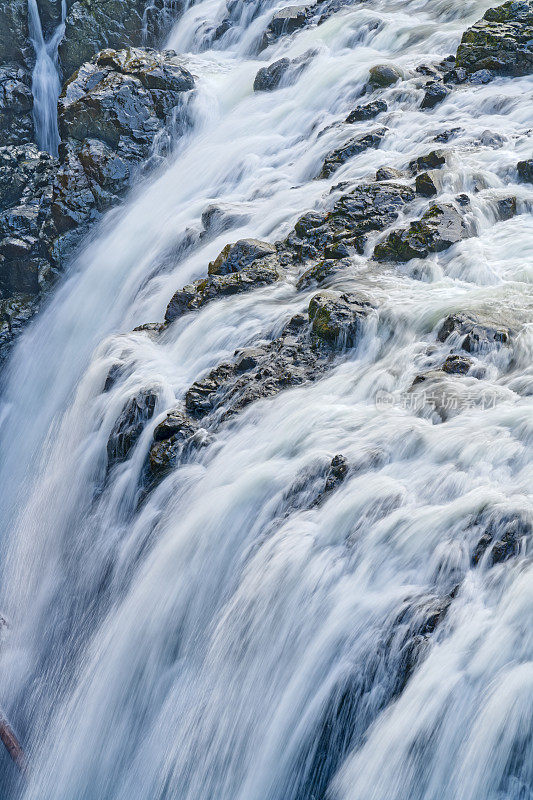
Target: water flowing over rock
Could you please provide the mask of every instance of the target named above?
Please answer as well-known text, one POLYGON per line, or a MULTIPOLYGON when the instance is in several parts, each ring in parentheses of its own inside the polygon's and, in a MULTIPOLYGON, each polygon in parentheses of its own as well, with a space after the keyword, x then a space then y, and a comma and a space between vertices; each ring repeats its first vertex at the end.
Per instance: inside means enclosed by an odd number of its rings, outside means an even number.
POLYGON ((265 0, 0 0, 0 674, 0 796, 8 800, 530 800, 533 795, 531 400, 533 396, 530 255, 533 244, 530 97, 531 3, 519 0, 488 10, 486 0, 324 0, 291 7, 265 0))

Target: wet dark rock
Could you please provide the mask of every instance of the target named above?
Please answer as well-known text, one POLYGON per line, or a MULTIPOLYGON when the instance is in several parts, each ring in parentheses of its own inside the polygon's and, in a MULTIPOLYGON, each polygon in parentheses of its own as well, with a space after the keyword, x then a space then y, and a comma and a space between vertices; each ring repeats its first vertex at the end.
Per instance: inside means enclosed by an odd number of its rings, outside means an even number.
POLYGON ((465 69, 466 73, 479 75, 480 70, 487 71, 489 75, 510 76, 530 75, 533 70, 533 5, 531 0, 517 1, 513 0, 495 8, 488 9, 483 18, 464 33, 457 51, 456 66, 465 69))
POLYGON ((310 302, 308 312, 313 336, 322 342, 339 347, 353 347, 360 333, 362 320, 375 308, 364 296, 352 293, 342 293, 327 291, 322 291, 315 295, 310 302))
POLYGON ((416 171, 431 169, 437 169, 444 165, 446 162, 445 154, 438 150, 434 150, 426 154, 418 157, 409 163, 411 170, 416 171))
POLYGON ((30 142, 34 136, 34 130, 32 114, 33 106, 33 98, 31 88, 31 75, 29 70, 17 64, 0 65, 0 141, 2 145, 17 145, 30 142))
POLYGON ((161 45, 173 20, 180 14, 183 7, 181 0, 163 3, 158 0, 148 5, 145 0, 77 0, 70 5, 67 16, 65 34, 59 48, 59 55, 64 77, 70 77, 78 67, 104 48, 117 48, 145 46, 156 47, 161 45))
POLYGON ((107 444, 108 467, 126 460, 140 437, 146 423, 153 415, 157 399, 157 395, 152 389, 141 392, 126 403, 114 427, 107 444))
POLYGON ((403 172, 392 167, 382 167, 377 170, 375 178, 376 181, 391 181, 405 178, 405 174, 403 172))
POLYGON ((517 201, 516 197, 509 197, 498 200, 496 204, 497 208, 497 212, 499 220, 504 221, 510 219, 516 215, 517 211, 517 201))
POLYGON ((482 69, 473 73, 470 77, 470 83, 474 85, 483 85, 488 83, 492 80, 494 76, 492 72, 486 69, 482 69))
POLYGON ((260 48, 262 50, 266 48, 283 36, 291 33, 305 26, 312 13, 310 7, 306 6, 289 6, 276 12, 268 25, 263 37, 260 48))
POLYGON ((336 202, 331 212, 325 215, 305 215, 296 224, 294 234, 288 237, 287 243, 295 252, 300 260, 319 258, 327 258, 326 252, 331 253, 334 244, 337 248, 337 256, 345 257, 347 248, 353 247, 356 252, 363 253, 366 242, 366 237, 369 232, 383 230, 394 222, 407 202, 412 201, 416 195, 410 187, 400 184, 386 183, 362 184, 336 202), (339 250, 341 242, 346 249, 339 250))
POLYGON ((431 197, 437 194, 437 188, 431 174, 427 172, 423 172, 417 176, 415 182, 416 192, 425 197, 431 197))
POLYGON ((533 183, 533 159, 529 159, 522 161, 518 162, 517 169, 520 180, 526 182, 533 183))
POLYGON ((454 374, 466 375, 469 371, 473 363, 472 360, 467 357, 460 355, 449 355, 447 358, 441 368, 445 373, 454 374))
POLYGON ((321 171, 318 176, 320 178, 327 178, 335 172, 338 168, 349 160, 354 156, 368 149, 374 149, 378 148, 387 132, 387 128, 382 127, 368 133, 354 137, 344 144, 327 155, 321 171))
POLYGON ((477 565, 483 558, 489 567, 506 561, 518 555, 522 546, 530 542, 533 531, 532 521, 525 514, 517 513, 501 513, 497 511, 488 512, 482 512, 474 522, 474 527, 478 528, 482 533, 472 555, 472 564, 477 565))
POLYGON ((214 261, 209 264, 208 271, 208 275, 225 275, 237 272, 243 269, 259 259, 263 259, 269 256, 276 256, 276 247, 270 243, 254 239, 243 239, 234 244, 228 244, 214 261))
POLYGON ((54 244, 54 257, 60 261, 90 224, 99 218, 103 211, 115 204, 128 187, 134 174, 151 153, 155 137, 171 123, 173 111, 194 87, 194 79, 181 63, 171 55, 131 48, 127 50, 104 50, 91 62, 83 65, 65 86, 59 101, 59 125, 62 142, 60 148, 60 166, 53 186, 52 217, 59 238, 54 244))
POLYGON ((259 70, 255 78, 253 87, 255 91, 272 91, 278 88, 281 83, 288 85, 294 83, 311 61, 314 54, 314 50, 310 50, 293 59, 283 58, 259 70))
POLYGON ((448 142, 463 130, 459 127, 456 127, 445 131, 441 132, 443 133, 437 134, 434 138, 434 142, 444 143, 448 142))
POLYGON ((402 78, 402 74, 398 68, 392 65, 384 64, 374 66, 370 69, 369 74, 368 84, 371 89, 386 88, 398 82, 402 78))
POLYGON ((255 78, 253 86, 254 91, 272 91, 277 89, 283 78, 286 74, 290 66, 290 58, 283 58, 259 70, 255 78))
POLYGON ((149 453, 149 469, 150 477, 149 482, 151 486, 156 485, 173 470, 181 457, 190 449, 195 446, 202 446, 206 441, 197 437, 199 426, 198 422, 181 409, 177 408, 170 412, 165 420, 155 429, 154 440, 149 453))
POLYGON ((444 85, 437 83, 433 83, 427 86, 425 94, 421 104, 421 109, 431 109, 443 101, 449 95, 449 90, 444 85))
POLYGON ((24 51, 28 43, 28 11, 27 0, 0 0, 0 64, 11 62, 15 64, 20 64, 24 62, 24 51))
POLYGON ((16 338, 31 319, 36 312, 37 308, 36 298, 30 295, 16 294, 4 299, 0 299, 0 367, 6 361, 12 346, 16 338))
POLYGON ((302 289, 307 288, 313 284, 321 285, 325 280, 350 265, 349 261, 333 259, 326 259, 319 262, 306 270, 299 278, 296 285, 298 289, 302 289))
POLYGON ((388 107, 385 101, 378 100, 367 104, 357 106, 348 116, 345 121, 350 124, 361 121, 371 120, 380 114, 387 111, 388 107))
POLYGON ((174 294, 167 308, 165 315, 165 321, 168 325, 184 314, 198 309, 215 299, 243 293, 261 287, 272 284, 280 279, 285 272, 274 255, 264 258, 259 258, 245 266, 240 270, 220 275, 215 273, 186 286, 174 294))
POLYGON ((483 352, 495 346, 508 345, 511 339, 511 331, 503 326, 498 326, 470 314, 462 313, 448 315, 439 329, 437 337, 440 342, 444 342, 453 334, 455 339, 459 340, 460 346, 463 350, 471 353, 478 352, 483 352))
POLYGON ((404 262, 414 258, 425 258, 431 253, 442 252, 463 239, 467 238, 471 235, 460 211, 453 204, 436 203, 429 208, 421 219, 412 222, 408 228, 392 231, 384 242, 377 245, 374 251, 374 258, 379 261, 393 261, 404 262))
MULTIPOLYGON (((184 405, 172 411, 155 430, 149 461, 149 486, 154 486, 183 458, 187 457, 199 446, 206 444, 219 426, 240 411, 258 400, 271 397, 288 388, 317 380, 334 363, 334 356, 342 347, 354 345, 361 331, 364 320, 374 307, 359 295, 328 292, 315 295, 309 304, 309 313, 296 315, 287 323, 279 337, 235 352, 233 361, 220 364, 190 386, 185 395, 184 405)), ((330 463, 323 490, 331 491, 345 478, 347 466, 343 457, 338 456, 330 463)))

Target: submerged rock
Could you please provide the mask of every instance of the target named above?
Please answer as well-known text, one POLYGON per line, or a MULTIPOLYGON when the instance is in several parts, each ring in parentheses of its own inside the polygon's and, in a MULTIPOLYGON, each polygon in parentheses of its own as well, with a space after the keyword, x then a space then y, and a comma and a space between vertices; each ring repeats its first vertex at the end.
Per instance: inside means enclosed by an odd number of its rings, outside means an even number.
POLYGON ((374 149, 378 148, 387 132, 387 128, 382 127, 368 133, 354 137, 344 144, 327 155, 322 168, 317 178, 327 178, 331 175, 342 165, 356 155, 368 149, 374 149))
POLYGON ((379 261, 393 261, 404 262, 414 258, 425 258, 431 253, 442 252, 463 239, 468 238, 471 234, 462 214, 454 205, 447 203, 436 203, 430 207, 420 219, 412 222, 408 228, 392 231, 384 242, 378 244, 374 251, 374 258, 379 261))
POLYGON ((453 334, 455 338, 459 340, 461 348, 469 353, 486 351, 494 346, 509 345, 511 338, 511 332, 507 327, 495 325, 487 321, 479 319, 475 315, 464 313, 453 313, 446 318, 439 329, 437 337, 440 342, 444 342, 453 334))
POLYGON ((114 427, 107 444, 108 467, 126 460, 140 437, 146 423, 153 415, 157 398, 156 392, 151 389, 142 391, 126 403, 114 427))
POLYGON ((495 8, 488 9, 482 19, 464 33, 457 51, 456 66, 463 68, 470 74, 485 70, 489 72, 489 80, 492 75, 511 76, 530 75, 533 71, 533 3, 529 0, 511 0, 495 8))
POLYGON ((489 567, 506 561, 518 555, 522 547, 530 543, 533 532, 532 521, 525 514, 517 513, 503 513, 496 511, 482 512, 472 525, 482 531, 481 536, 472 553, 472 564, 476 565, 483 560, 489 567))
POLYGON ((310 7, 306 6, 288 6, 276 12, 271 19, 263 36, 260 48, 262 50, 268 47, 284 35, 290 34, 302 27, 306 24, 312 13, 310 7))

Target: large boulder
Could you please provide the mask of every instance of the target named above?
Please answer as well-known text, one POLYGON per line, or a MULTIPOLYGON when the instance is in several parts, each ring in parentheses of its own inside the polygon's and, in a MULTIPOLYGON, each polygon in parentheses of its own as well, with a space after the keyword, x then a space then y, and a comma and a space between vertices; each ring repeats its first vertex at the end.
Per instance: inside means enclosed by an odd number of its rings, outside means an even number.
POLYGON ((374 250, 374 258, 379 261, 392 261, 405 262, 413 258, 425 258, 431 253, 441 252, 471 235, 470 229, 465 222, 462 214, 452 203, 435 203, 426 212, 421 219, 413 221, 408 228, 392 231, 384 242, 378 244, 374 250))
POLYGON ((506 76, 517 76, 528 75, 533 72, 533 0, 511 0, 496 8, 488 9, 483 18, 465 32, 457 51, 456 66, 464 69, 470 74, 485 70, 495 75, 506 76))
POLYGON ((392 225, 405 205, 416 197, 411 187, 397 183, 370 183, 362 184, 349 193, 340 197, 329 213, 308 212, 299 219, 294 230, 286 240, 286 244, 295 254, 297 261, 306 261, 311 259, 344 257, 349 254, 351 247, 356 252, 363 254, 368 232, 383 230, 392 225))

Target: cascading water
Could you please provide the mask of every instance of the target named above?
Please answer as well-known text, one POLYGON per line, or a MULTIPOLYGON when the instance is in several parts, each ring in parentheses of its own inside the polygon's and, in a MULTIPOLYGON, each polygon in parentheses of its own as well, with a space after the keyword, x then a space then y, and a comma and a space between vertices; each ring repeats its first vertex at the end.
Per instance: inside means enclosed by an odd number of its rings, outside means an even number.
POLYGON ((40 149, 57 156, 59 141, 57 114, 57 103, 61 88, 58 60, 58 48, 65 31, 66 9, 66 0, 61 1, 61 21, 47 42, 44 37, 37 0, 28 0, 28 16, 30 36, 35 53, 35 64, 32 77, 32 91, 34 100, 33 111, 36 141, 40 149))
POLYGON ((390 60, 408 73, 455 50, 462 31, 490 6, 485 0, 405 0, 358 4, 269 48, 262 63, 251 54, 276 5, 246 5, 231 30, 212 47, 209 30, 224 16, 225 2, 205 0, 187 10, 168 39, 199 79, 192 127, 165 168, 103 222, 40 317, 20 341, 8 367, 1 419, 2 608, 11 624, 3 645, 0 702, 25 745, 31 767, 24 784, 5 767, 5 796, 37 800, 523 800, 533 797, 533 574, 526 536, 517 557, 489 568, 486 558, 473 567, 471 556, 484 529, 511 518, 526 531, 531 524, 533 346, 530 248, 533 241, 530 188, 516 184, 519 215, 495 226, 496 201, 509 194, 514 165, 530 150, 529 77, 466 86, 428 113, 420 110, 421 91, 407 81, 386 91, 388 133, 381 148, 357 155, 327 181, 313 180, 324 158, 347 134, 335 123, 351 110, 372 65, 390 60), (295 274, 267 289, 217 301, 177 321, 157 340, 134 326, 161 318, 171 294, 205 269, 226 243, 248 236, 278 241, 306 209, 330 207, 343 182, 354 185, 383 165, 403 168, 411 159, 435 147, 434 136, 452 127, 456 132, 442 189, 444 198, 469 192, 477 235, 436 256, 392 269, 358 256, 332 283, 343 290, 364 287, 378 305, 358 347, 343 354, 322 379, 254 404, 220 429, 214 441, 145 496, 140 487, 153 430, 197 378, 241 348, 276 335, 291 316, 306 307, 314 290, 296 290, 295 274), (467 381, 471 402, 439 424, 406 402, 415 377, 448 355, 434 330, 447 313, 480 308, 517 332, 511 362, 506 350, 488 353, 467 381), (107 440, 126 402, 145 388, 157 392, 156 408, 128 459, 107 473, 107 440), (253 93, 252 84, 259 65, 310 53, 306 72, 275 93, 253 93), (214 203, 232 214, 234 227, 178 249, 186 231, 199 232, 201 212, 214 203), (336 453, 344 454, 351 471, 334 494, 317 503, 318 477, 336 453))

